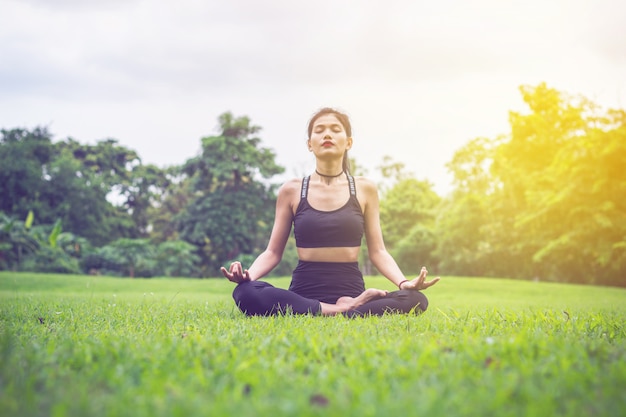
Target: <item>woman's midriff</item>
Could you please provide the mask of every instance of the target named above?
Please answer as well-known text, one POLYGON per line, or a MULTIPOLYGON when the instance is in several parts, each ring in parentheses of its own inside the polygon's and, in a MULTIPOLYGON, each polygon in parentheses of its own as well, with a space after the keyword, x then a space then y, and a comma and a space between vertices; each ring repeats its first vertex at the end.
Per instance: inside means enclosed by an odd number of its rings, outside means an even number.
POLYGON ((359 254, 360 247, 335 247, 313 248, 303 248, 297 247, 298 258, 303 261, 314 262, 358 262, 359 254))

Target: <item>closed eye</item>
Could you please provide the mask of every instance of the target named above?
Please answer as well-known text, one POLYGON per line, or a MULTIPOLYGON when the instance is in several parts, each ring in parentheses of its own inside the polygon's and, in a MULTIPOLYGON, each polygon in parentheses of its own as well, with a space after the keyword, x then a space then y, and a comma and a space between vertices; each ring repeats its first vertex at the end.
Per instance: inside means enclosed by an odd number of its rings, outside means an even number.
MULTIPOLYGON (((343 131, 343 127, 339 124, 334 124, 329 126, 332 131, 336 133, 339 133, 343 131)), ((315 133, 322 133, 328 127, 325 125, 317 125, 314 130, 315 133)))

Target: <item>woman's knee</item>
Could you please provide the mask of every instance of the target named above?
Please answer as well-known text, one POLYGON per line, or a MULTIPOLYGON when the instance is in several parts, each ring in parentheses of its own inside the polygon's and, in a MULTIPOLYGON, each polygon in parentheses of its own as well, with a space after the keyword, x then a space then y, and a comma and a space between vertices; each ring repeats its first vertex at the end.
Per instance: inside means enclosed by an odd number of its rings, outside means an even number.
POLYGON ((401 298, 405 298, 408 306, 413 310, 418 313, 425 312, 427 309, 429 304, 427 298, 422 292, 413 290, 399 290, 398 294, 401 298))
POLYGON ((416 305, 423 313, 427 310, 429 303, 427 298, 422 292, 416 291, 414 292, 418 293, 416 295, 417 301, 416 305))
POLYGON ((251 315, 266 314, 265 308, 261 304, 260 290, 271 285, 263 281, 245 281, 238 284, 233 291, 232 295, 235 302, 239 309, 246 314, 251 315))
POLYGON ((257 291, 261 286, 257 284, 264 284, 264 281, 245 281, 238 284, 234 289, 232 294, 233 298, 236 302, 242 301, 254 296, 257 291))

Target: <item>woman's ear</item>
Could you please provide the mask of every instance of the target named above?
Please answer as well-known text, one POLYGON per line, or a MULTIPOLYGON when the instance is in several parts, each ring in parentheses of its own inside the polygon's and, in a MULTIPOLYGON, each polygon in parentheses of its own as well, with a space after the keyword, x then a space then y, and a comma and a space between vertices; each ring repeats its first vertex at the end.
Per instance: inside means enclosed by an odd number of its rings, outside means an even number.
POLYGON ((346 149, 348 150, 351 149, 352 145, 353 145, 353 141, 352 137, 348 137, 347 140, 347 145, 346 149))
POLYGON ((309 138, 307 141, 307 146, 309 151, 312 151, 311 141, 309 138))

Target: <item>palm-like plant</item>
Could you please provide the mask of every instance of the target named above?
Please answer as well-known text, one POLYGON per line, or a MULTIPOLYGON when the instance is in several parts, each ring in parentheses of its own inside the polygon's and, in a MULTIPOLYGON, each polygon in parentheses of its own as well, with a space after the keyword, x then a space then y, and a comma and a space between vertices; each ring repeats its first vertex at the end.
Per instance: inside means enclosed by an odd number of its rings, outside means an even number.
POLYGON ((38 250, 39 244, 36 238, 31 232, 31 228, 34 216, 31 210, 23 223, 0 212, 0 269, 19 269, 23 257, 38 250))

